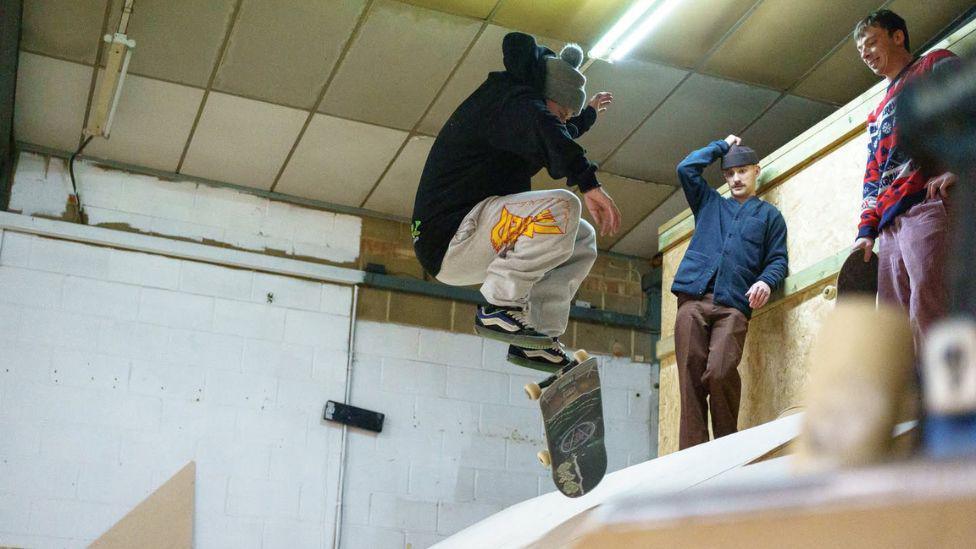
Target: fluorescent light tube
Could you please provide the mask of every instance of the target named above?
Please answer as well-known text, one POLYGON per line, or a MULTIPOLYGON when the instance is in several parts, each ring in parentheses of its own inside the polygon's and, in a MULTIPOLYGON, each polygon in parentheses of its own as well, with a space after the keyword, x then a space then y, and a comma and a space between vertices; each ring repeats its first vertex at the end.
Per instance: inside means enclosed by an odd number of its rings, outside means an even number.
POLYGON ((589 52, 588 55, 593 58, 605 58, 610 51, 612 47, 634 24, 638 22, 648 9, 654 4, 656 0, 640 0, 634 4, 602 38, 597 43, 589 52))
POLYGON ((610 55, 609 59, 611 62, 619 60, 629 53, 636 46, 663 20, 668 16, 682 0, 663 0, 656 9, 646 16, 642 23, 620 42, 618 46, 614 48, 610 55))
POLYGON ((631 51, 664 19, 670 14, 681 0, 639 0, 624 15, 597 43, 588 53, 589 57, 605 59, 610 62, 620 60, 631 51))

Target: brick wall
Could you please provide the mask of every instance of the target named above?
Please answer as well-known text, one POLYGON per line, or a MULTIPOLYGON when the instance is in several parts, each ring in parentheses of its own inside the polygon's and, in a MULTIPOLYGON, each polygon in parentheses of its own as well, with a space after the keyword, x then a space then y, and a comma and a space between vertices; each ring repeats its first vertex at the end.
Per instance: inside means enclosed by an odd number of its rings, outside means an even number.
MULTIPOLYGON (((360 320, 357 326, 356 361, 353 376, 353 402, 360 406, 388 413, 382 434, 351 432, 346 501, 350 518, 342 536, 351 547, 424 547, 514 503, 554 490, 549 472, 539 465, 534 455, 545 446, 538 406, 526 398, 521 387, 542 377, 530 370, 515 368, 505 360, 507 345, 473 336, 429 329, 360 320)), ((607 356, 601 360, 610 471, 644 461, 656 455, 650 425, 655 421, 650 367, 607 356)))
POLYGON ((5 232, 0 245, 0 483, 0 545, 35 547, 85 546, 191 459, 197 461, 196 541, 198 547, 316 547, 331 532, 327 472, 337 464, 337 429, 318 420, 326 398, 343 399, 351 288, 5 232))

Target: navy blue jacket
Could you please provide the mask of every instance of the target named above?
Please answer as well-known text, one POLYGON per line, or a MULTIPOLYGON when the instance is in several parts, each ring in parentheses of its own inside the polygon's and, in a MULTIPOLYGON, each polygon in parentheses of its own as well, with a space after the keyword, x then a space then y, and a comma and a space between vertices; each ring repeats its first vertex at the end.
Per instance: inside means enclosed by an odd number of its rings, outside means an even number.
POLYGON ((437 276, 446 251, 462 220, 478 203, 491 196, 501 196, 531 191, 531 177, 545 167, 553 179, 567 178, 567 186, 577 186, 581 193, 600 186, 595 174, 597 166, 586 158, 584 148, 574 140, 590 128, 597 118, 597 112, 588 106, 576 117, 563 124, 547 109, 544 91, 546 57, 556 55, 550 50, 536 44, 535 39, 523 33, 513 32, 505 36, 502 47, 505 71, 490 73, 484 83, 459 106, 441 129, 428 155, 415 198, 412 228, 416 255, 427 272, 437 276))
POLYGON ((736 308, 750 318, 752 312, 746 292, 758 281, 764 281, 774 290, 787 275, 788 261, 786 244, 787 228, 781 213, 772 205, 753 196, 742 204, 730 197, 725 198, 707 184, 701 173, 707 166, 727 153, 729 146, 724 140, 718 140, 690 154, 677 166, 677 172, 695 220, 695 231, 688 250, 680 264, 671 288, 671 292, 702 296, 714 275, 713 300, 719 304, 736 308))

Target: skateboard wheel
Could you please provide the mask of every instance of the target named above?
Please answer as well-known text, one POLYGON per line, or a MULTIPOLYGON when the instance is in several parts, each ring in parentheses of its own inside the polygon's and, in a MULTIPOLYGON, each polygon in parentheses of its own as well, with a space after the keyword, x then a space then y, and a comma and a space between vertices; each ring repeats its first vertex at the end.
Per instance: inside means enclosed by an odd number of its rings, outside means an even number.
POLYGON ((837 296, 837 287, 833 285, 827 285, 823 290, 822 294, 824 298, 828 300, 834 300, 837 296))
POLYGON ((543 450, 538 452, 537 456, 540 462, 543 466, 548 468, 551 464, 551 456, 549 450, 543 450))
POLYGON ((542 390, 538 383, 530 383, 526 385, 525 384, 524 389, 527 395, 530 400, 537 400, 541 397, 542 390))
POLYGON ((574 352, 574 357, 577 361, 581 363, 585 361, 591 357, 585 350, 581 349, 574 352))

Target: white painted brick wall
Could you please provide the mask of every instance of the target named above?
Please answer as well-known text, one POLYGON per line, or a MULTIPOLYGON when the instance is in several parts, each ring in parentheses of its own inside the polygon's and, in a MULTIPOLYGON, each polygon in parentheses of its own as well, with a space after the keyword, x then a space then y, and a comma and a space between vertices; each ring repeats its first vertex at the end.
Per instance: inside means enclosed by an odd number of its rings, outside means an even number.
MULTIPOLYGON (((200 241, 207 240, 256 251, 274 250, 289 254, 342 263, 353 262, 358 258, 362 219, 355 216, 335 213, 274 201, 235 190, 190 182, 174 182, 102 167, 87 161, 75 161, 76 183, 90 224, 126 224, 135 230, 200 241)), ((26 152, 20 155, 11 192, 10 209, 31 215, 63 216, 71 186, 65 160, 26 152)))
MULTIPOLYGON (((506 362, 507 346, 471 336, 375 322, 358 322, 351 404, 386 413, 384 431, 378 435, 354 430, 349 432, 342 538, 344 547, 425 547, 512 504, 554 490, 549 472, 539 466, 535 453, 545 445, 538 405, 524 397, 523 385, 544 376, 506 362)), ((608 382, 607 448, 614 469, 651 458, 649 411, 641 399, 650 399, 651 368, 624 360, 601 358, 601 373, 608 382)))
MULTIPOLYGON (((0 241, 0 467, 0 545, 35 547, 85 547, 190 460, 197 462, 195 547, 320 547, 331 538, 339 445, 330 437, 341 430, 320 418, 325 401, 343 398, 351 288, 253 274, 249 271, 5 232, 0 241), (270 303, 255 287, 258 279, 282 298, 270 303), (321 306, 323 294, 345 308, 321 306), (291 312, 298 313, 289 331, 286 320, 291 312)), ((162 193, 158 196, 177 205, 183 198, 162 193)))
MULTIPOLYGON (((195 541, 197 547, 326 547, 332 541, 341 429, 319 418, 326 399, 343 400, 351 291, 346 288, 136 253, 6 234, 0 250, 0 279, 22 290, 0 293, 0 464, 0 543, 36 547, 84 547, 191 459, 197 462, 195 541)), ((504 361, 506 346, 471 336, 375 322, 358 322, 350 403, 387 414, 383 433, 349 430, 342 532, 342 547, 425 547, 513 503, 553 490, 549 473, 538 465, 534 454, 544 445, 538 406, 525 398, 521 386, 542 376, 504 361)), ((607 444, 612 470, 652 456, 649 366, 618 359, 601 359, 606 392, 607 444)), ((249 216, 246 202, 238 213, 249 216)))

